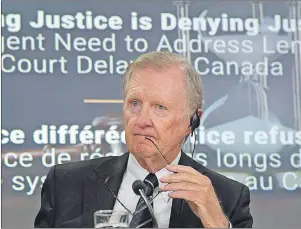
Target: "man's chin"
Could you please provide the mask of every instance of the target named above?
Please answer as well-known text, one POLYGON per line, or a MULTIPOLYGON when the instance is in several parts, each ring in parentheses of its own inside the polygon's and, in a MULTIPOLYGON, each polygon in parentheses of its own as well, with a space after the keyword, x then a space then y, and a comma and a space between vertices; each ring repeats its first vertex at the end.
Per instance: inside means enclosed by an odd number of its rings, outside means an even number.
POLYGON ((157 153, 153 151, 155 150, 154 149, 150 149, 152 148, 148 146, 143 144, 144 145, 141 144, 134 146, 132 151, 130 152, 139 157, 146 158, 152 157, 157 153))

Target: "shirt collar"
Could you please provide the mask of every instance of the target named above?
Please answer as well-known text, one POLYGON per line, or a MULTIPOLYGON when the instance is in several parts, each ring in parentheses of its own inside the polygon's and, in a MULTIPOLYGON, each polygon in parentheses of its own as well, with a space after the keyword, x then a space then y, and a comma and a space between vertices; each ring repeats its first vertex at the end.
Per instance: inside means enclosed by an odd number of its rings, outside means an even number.
POLYGON ((132 153, 130 153, 129 156, 127 167, 127 171, 132 174, 132 175, 135 179, 136 180, 142 180, 142 182, 149 173, 148 171, 141 166, 132 153))
MULTIPOLYGON (((165 185, 166 184, 163 184, 160 180, 162 177, 170 174, 172 174, 174 173, 169 171, 165 168, 167 167, 165 167, 155 173, 156 177, 157 176, 159 183, 159 187, 161 187, 165 185)), ((161 195, 163 195, 164 199, 166 203, 170 200, 170 197, 168 196, 169 192, 162 192, 161 195)), ((180 152, 172 163, 169 164, 178 164, 181 156, 181 154, 180 152)))
MULTIPOLYGON (((148 171, 141 166, 132 153, 130 153, 129 156, 127 167, 127 171, 132 174, 135 178, 143 181, 145 178, 149 173, 148 171)), ((155 173, 155 174, 157 177, 159 183, 159 187, 165 186, 164 185, 160 180, 162 177, 174 173, 167 170, 165 166, 164 168, 163 168, 155 173)), ((170 197, 168 195, 169 192, 163 192, 159 195, 162 195, 166 203, 170 200, 170 197)), ((172 163, 169 164, 178 164, 181 156, 181 152, 179 152, 179 153, 172 163)))

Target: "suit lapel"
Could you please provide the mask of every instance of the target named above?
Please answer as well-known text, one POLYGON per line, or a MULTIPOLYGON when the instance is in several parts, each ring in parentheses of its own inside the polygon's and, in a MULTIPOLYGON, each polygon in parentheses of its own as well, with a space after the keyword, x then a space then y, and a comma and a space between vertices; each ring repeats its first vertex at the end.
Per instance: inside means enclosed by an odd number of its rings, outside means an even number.
POLYGON ((82 208, 83 212, 82 219, 82 227, 94 227, 93 217, 95 211, 102 210, 112 210, 115 203, 115 199, 113 195, 108 188, 105 183, 106 179, 108 185, 114 194, 117 196, 123 177, 124 171, 125 171, 128 159, 128 153, 126 153, 121 156, 109 158, 96 168, 91 175, 87 177, 84 184, 83 193, 83 204, 82 208))
POLYGON ((181 199, 173 199, 172 204, 171 214, 170 217, 169 228, 178 228, 182 227, 182 212, 183 212, 181 208, 182 208, 182 204, 183 200, 181 199))
MULTIPOLYGON (((194 214, 185 200, 181 199, 173 199, 172 205, 171 214, 169 225, 170 228, 202 228, 204 227, 200 219, 194 214)), ((205 171, 201 165, 193 160, 185 154, 186 153, 181 152, 181 157, 179 162, 179 166, 180 165, 190 166, 205 175, 205 171)))

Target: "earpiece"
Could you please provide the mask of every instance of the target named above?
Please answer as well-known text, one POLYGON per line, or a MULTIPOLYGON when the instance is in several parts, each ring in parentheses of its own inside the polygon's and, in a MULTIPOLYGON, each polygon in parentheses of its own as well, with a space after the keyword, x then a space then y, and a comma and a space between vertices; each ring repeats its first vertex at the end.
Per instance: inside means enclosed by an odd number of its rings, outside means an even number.
POLYGON ((191 136, 193 136, 194 130, 199 127, 200 123, 200 118, 198 114, 198 110, 196 110, 190 120, 191 134, 191 136))

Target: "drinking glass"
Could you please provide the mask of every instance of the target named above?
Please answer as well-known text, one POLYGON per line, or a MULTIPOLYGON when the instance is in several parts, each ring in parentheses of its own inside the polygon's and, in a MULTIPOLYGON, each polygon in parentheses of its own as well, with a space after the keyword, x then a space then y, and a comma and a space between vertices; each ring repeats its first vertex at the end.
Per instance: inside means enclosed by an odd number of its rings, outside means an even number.
POLYGON ((97 228, 128 228, 129 226, 129 213, 125 211, 102 210, 101 210, 94 212, 94 227, 97 228))

